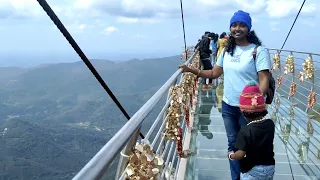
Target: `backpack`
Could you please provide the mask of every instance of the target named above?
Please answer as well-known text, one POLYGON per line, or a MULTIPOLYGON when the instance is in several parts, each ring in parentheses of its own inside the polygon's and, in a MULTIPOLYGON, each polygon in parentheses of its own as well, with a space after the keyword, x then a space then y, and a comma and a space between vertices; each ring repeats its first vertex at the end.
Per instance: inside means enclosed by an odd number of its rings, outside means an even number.
MULTIPOLYGON (((273 77, 271 72, 269 71, 268 70, 269 81, 269 85, 268 89, 266 93, 267 97, 266 100, 266 104, 271 104, 274 98, 275 90, 276 88, 275 83, 275 79, 273 77)), ((257 48, 260 46, 256 46, 253 51, 253 57, 254 61, 256 60, 257 50, 257 48)), ((223 57, 224 57, 226 51, 225 50, 224 48, 223 57)))

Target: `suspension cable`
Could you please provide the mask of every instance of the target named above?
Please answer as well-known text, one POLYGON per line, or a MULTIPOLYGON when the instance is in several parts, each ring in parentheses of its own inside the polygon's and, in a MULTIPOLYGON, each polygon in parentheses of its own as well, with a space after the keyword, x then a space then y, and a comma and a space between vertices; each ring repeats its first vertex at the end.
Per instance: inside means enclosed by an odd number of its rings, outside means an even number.
POLYGON ((187 54, 186 38, 185 31, 184 16, 183 9, 183 5, 182 0, 180 0, 180 6, 181 12, 182 24, 183 30, 184 44, 185 53, 186 57, 186 61, 188 59, 187 54))
POLYGON ((297 18, 298 18, 303 7, 306 1, 307 0, 304 0, 298 12, 292 25, 290 29, 284 42, 280 50, 281 53, 281 51, 284 47, 291 32, 296 22, 297 18))
MULTIPOLYGON (((99 74, 86 56, 73 38, 63 24, 59 19, 46 1, 47 0, 37 0, 40 5, 54 23, 67 40, 69 43, 73 48, 95 77, 99 82, 104 89, 109 95, 111 98, 121 111, 129 121, 130 117, 121 104, 107 85, 99 74)), ((143 140, 144 139, 144 135, 140 132, 140 136, 143 140)))

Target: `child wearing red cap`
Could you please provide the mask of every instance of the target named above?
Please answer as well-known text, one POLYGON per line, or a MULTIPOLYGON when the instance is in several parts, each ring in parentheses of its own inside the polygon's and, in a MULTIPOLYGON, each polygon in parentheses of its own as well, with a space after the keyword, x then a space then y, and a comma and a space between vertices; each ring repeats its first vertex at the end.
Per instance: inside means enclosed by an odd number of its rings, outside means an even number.
POLYGON ((230 152, 228 156, 230 160, 240 160, 241 179, 246 180, 257 179, 272 180, 274 175, 275 169, 275 162, 274 155, 273 146, 275 127, 274 122, 270 119, 265 118, 268 112, 267 112, 265 103, 265 99, 260 91, 259 86, 256 85, 255 82, 250 82, 243 90, 240 96, 239 105, 242 113, 248 122, 247 126, 242 127, 239 132, 236 140, 235 147, 239 150, 234 153, 230 152))

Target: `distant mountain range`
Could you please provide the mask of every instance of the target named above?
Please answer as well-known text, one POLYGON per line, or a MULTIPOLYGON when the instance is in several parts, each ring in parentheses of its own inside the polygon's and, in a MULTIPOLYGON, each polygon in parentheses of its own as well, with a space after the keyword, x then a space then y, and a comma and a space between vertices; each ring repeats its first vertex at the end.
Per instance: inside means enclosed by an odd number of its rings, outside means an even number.
MULTIPOLYGON (((42 64, 61 63, 71 63, 79 61, 80 59, 78 55, 70 49, 65 52, 53 52, 49 50, 46 52, 32 52, 28 51, 24 52, 20 51, 10 52, 0 52, 0 67, 11 67, 15 66, 24 67, 33 67, 38 66, 42 64)), ((155 52, 123 52, 121 49, 119 53, 113 52, 114 53, 98 52, 90 52, 86 53, 87 57, 91 59, 97 59, 97 58, 105 60, 111 60, 115 62, 122 62, 137 59, 156 59, 159 57, 165 57, 174 56, 176 51, 175 50, 171 50, 167 52, 154 50, 155 52)))
MULTIPOLYGON (((48 64, 32 68, 18 68, 12 67, 0 68, 0 134, 6 127, 8 131, 0 135, 0 179, 26 179, 30 180, 71 179, 127 121, 88 69, 83 62, 48 64)), ((164 58, 126 61, 117 63, 105 60, 92 60, 92 62, 128 113, 132 116, 177 69, 180 62, 180 56, 173 56, 164 58)), ((147 120, 142 131, 146 132, 155 118, 158 112, 154 111, 147 120)), ((158 111, 164 101, 157 106, 158 111)))

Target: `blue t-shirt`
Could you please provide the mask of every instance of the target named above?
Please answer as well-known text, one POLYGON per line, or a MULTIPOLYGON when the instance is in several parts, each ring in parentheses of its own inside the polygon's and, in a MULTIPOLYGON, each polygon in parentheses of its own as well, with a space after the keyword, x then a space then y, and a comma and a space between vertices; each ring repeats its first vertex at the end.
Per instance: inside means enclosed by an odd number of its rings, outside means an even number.
POLYGON ((224 88, 223 101, 229 105, 234 106, 239 106, 239 101, 240 95, 244 87, 252 80, 259 84, 259 78, 257 72, 264 70, 268 70, 271 69, 271 63, 269 54, 266 48, 261 46, 258 47, 257 50, 256 60, 254 62, 253 55, 253 51, 256 46, 255 44, 251 44, 247 46, 236 46, 233 57, 227 52, 225 54, 223 58, 223 51, 219 57, 216 64, 221 67, 223 67, 224 79, 224 88))
POLYGON ((211 42, 210 48, 214 54, 215 52, 216 54, 217 48, 217 42, 214 43, 213 39, 211 42))

